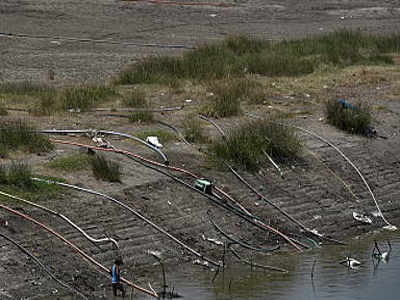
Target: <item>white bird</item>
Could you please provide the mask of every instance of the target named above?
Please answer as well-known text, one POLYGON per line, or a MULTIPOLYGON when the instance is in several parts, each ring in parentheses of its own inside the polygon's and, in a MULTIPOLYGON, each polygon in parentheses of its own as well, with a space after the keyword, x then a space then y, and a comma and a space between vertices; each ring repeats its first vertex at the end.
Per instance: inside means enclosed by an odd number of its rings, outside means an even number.
POLYGON ((346 266, 350 268, 356 268, 361 265, 361 264, 362 263, 357 260, 353 258, 347 257, 346 258, 346 259, 340 262, 340 264, 344 264, 346 266))
POLYGON ((385 263, 386 263, 389 261, 390 255, 392 249, 390 241, 388 241, 389 250, 385 252, 382 253, 380 250, 378 245, 376 241, 374 241, 375 243, 375 245, 372 256, 376 259, 385 263), (377 253, 374 251, 377 250, 377 253))

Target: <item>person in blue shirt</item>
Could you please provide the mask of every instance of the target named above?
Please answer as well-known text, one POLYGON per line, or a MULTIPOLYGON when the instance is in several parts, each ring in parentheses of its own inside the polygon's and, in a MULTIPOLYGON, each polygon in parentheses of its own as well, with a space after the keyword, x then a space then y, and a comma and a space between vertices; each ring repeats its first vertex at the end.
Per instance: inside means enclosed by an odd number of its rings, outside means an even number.
POLYGON ((111 271, 112 279, 112 284, 113 292, 114 296, 117 296, 117 292, 119 289, 122 293, 122 296, 124 299, 125 295, 125 290, 123 286, 120 281, 120 265, 124 264, 123 263, 121 259, 116 259, 113 266, 112 267, 111 271))

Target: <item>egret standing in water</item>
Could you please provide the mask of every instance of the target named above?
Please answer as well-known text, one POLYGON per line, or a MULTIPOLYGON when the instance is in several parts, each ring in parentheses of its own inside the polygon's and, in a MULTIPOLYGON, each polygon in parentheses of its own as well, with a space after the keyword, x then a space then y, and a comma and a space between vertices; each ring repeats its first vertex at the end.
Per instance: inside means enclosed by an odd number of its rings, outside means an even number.
POLYGON ((375 239, 374 244, 375 242, 375 247, 374 247, 372 255, 373 257, 374 258, 380 261, 382 261, 387 264, 390 258, 390 254, 392 250, 391 244, 390 241, 387 242, 389 247, 388 251, 382 253, 379 248, 378 244, 377 243, 375 239))
POLYGON ((347 258, 339 263, 342 264, 343 264, 349 268, 355 269, 361 265, 361 261, 360 263, 359 261, 355 259, 350 257, 345 257, 347 258))

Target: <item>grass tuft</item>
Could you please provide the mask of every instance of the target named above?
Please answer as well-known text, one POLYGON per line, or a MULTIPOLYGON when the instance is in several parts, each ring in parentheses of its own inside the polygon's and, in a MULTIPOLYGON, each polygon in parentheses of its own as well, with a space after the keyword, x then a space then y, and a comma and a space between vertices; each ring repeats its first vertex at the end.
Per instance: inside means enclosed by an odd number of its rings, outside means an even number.
POLYGON ((212 159, 217 162, 226 161, 233 163, 240 167, 250 171, 254 171, 258 169, 261 163, 266 160, 264 151, 270 155, 273 159, 281 163, 287 163, 294 159, 298 154, 302 147, 300 140, 293 129, 279 124, 278 123, 265 120, 259 120, 242 125, 238 128, 231 131, 226 138, 221 138, 212 143, 209 148, 209 154, 212 159))
POLYGON ((123 99, 123 104, 128 107, 147 107, 146 94, 143 90, 139 89, 136 89, 134 90, 129 92, 123 99))
POLYGON ((121 168, 119 163, 108 160, 103 156, 101 155, 97 155, 90 159, 90 164, 94 175, 96 179, 100 179, 104 181, 115 182, 121 182, 121 168))
POLYGON ((196 116, 188 116, 188 117, 184 119, 183 124, 184 131, 183 133, 186 140, 190 143, 206 143, 210 140, 208 138, 204 133, 204 129, 203 124, 200 119, 196 116))
POLYGON ((333 99, 326 102, 325 109, 326 116, 328 123, 340 129, 353 134, 366 135, 372 135, 371 123, 372 121, 371 108, 368 104, 360 102, 354 106, 346 102, 345 103, 343 99, 339 100, 333 99))
POLYGON ((214 82, 210 85, 210 89, 213 91, 214 95, 211 100, 212 101, 201 108, 201 113, 210 117, 221 118, 239 115, 241 112, 240 103, 242 99, 246 96, 247 89, 243 89, 243 80, 225 80, 221 81, 214 82))
POLYGON ((6 181, 8 185, 14 185, 14 186, 26 189, 30 189, 33 187, 33 183, 31 179, 32 175, 32 171, 29 165, 26 164, 22 162, 13 162, 7 169, 6 181))
POLYGON ((73 171, 77 171, 89 168, 90 162, 89 156, 85 153, 78 153, 80 154, 75 154, 65 157, 60 157, 46 164, 49 168, 65 171, 69 172, 73 171))
POLYGON ((72 109, 76 110, 85 111, 95 106, 100 103, 106 101, 110 97, 116 94, 116 91, 112 87, 108 87, 103 85, 95 86, 88 86, 80 86, 68 88, 64 91, 61 97, 61 105, 64 110, 72 109))
POLYGON ((137 122, 142 123, 149 123, 153 122, 154 119, 153 112, 144 110, 145 111, 139 111, 131 112, 129 116, 129 121, 133 123, 137 122))
POLYGON ((55 147, 50 143, 49 139, 45 136, 34 132, 34 128, 25 121, 19 120, 6 120, 4 121, 0 121, 0 150, 1 148, 0 154, 4 157, 12 150, 20 150, 27 151, 33 153, 48 152, 55 147))

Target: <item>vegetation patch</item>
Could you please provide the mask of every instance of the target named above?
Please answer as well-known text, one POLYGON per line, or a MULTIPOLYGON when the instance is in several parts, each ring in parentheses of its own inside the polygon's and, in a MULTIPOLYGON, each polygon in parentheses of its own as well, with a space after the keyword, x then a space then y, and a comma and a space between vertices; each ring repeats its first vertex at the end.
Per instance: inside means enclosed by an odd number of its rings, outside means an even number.
POLYGON ((207 136, 205 135, 204 130, 203 124, 197 116, 193 115, 186 118, 185 118, 182 124, 183 126, 184 131, 183 133, 186 140, 190 143, 207 143, 209 140, 207 136))
POLYGON ((8 115, 8 111, 7 110, 2 103, 1 105, 0 103, 0 116, 4 116, 8 115))
POLYGON ((90 160, 88 154, 84 153, 80 153, 78 154, 74 154, 69 156, 56 158, 56 159, 46 164, 47 167, 68 172, 81 170, 88 169, 90 165, 90 160))
POLYGON ((91 168, 96 179, 100 179, 104 181, 115 182, 121 182, 121 168, 119 163, 109 160, 107 160, 104 156, 100 155, 97 155, 90 159, 90 162, 91 168))
POLYGON ((79 111, 85 111, 91 108, 96 106, 96 105, 105 101, 110 97, 116 95, 116 92, 113 88, 102 85, 91 86, 80 86, 68 88, 63 91, 61 98, 61 107, 65 110, 69 110, 71 109, 79 111))
POLYGON ((144 111, 139 111, 131 112, 129 115, 129 121, 133 123, 137 122, 144 123, 148 123, 153 122, 154 119, 153 112, 146 110, 142 110, 144 111))
POLYGON ((222 80, 210 84, 210 89, 213 91, 214 95, 210 100, 210 102, 205 105, 201 108, 201 113, 208 116, 217 118, 219 117, 224 118, 222 117, 238 116, 241 112, 240 104, 242 99, 249 95, 249 89, 247 89, 248 85, 242 80, 222 80))
POLYGON ((42 83, 37 83, 30 81, 20 81, 18 82, 4 82, 0 84, 0 94, 24 95, 39 95, 43 93, 53 92, 55 90, 54 88, 42 83))
MULTIPOLYGON (((41 182, 34 181, 31 179, 33 176, 30 166, 22 162, 13 162, 7 165, 3 164, 0 164, 0 190, 13 195, 18 196, 30 201, 37 202, 45 200, 52 200, 60 196, 61 188, 58 186, 41 182)), ((65 182, 65 180, 58 178, 39 176, 34 176, 44 179, 49 179, 61 182, 65 182)), ((7 201, 14 201, 6 197, 0 195, 0 199, 2 196, 7 201)))
POLYGON ((373 134, 371 126, 372 118, 371 111, 371 107, 367 103, 359 102, 355 105, 349 103, 343 99, 335 100, 337 99, 332 99, 326 102, 325 110, 326 116, 328 123, 340 129, 348 132, 353 134, 357 134, 369 136, 369 135, 373 134))
POLYGON ((123 104, 128 107, 147 107, 146 94, 143 90, 139 89, 133 89, 135 90, 129 92, 128 94, 124 96, 123 100, 123 104))
POLYGON ((0 179, 0 184, 6 184, 25 189, 30 189, 33 187, 33 183, 31 179, 32 173, 30 166, 22 162, 13 162, 8 166, 3 166, 1 167, 3 175, 0 175, 3 180, 0 179))
POLYGON ((2 157, 4 157, 12 150, 20 150, 27 151, 33 153, 47 152, 53 149, 54 147, 46 136, 34 132, 35 129, 31 126, 25 121, 21 120, 5 120, 0 122, 0 146, 2 157))
POLYGON ((119 74, 118 82, 122 84, 153 83, 165 83, 169 78, 182 79, 211 80, 235 77, 242 77, 250 73, 271 76, 297 76, 312 73, 323 65, 331 65, 337 67, 343 67, 354 65, 392 64, 394 59, 387 53, 400 52, 400 34, 394 34, 389 36, 366 34, 359 31, 342 30, 331 33, 295 40, 274 42, 243 36, 231 36, 221 42, 214 44, 206 44, 185 53, 181 57, 158 56, 148 57, 131 66, 119 74))
POLYGON ((287 163, 293 160, 298 154, 302 148, 302 144, 294 129, 280 124, 276 118, 272 120, 259 120, 245 124, 233 130, 224 138, 218 139, 209 146, 208 151, 211 159, 218 163, 223 162, 228 162, 233 163, 239 167, 252 171, 257 170, 266 159, 265 152, 278 162, 283 163, 287 163))

